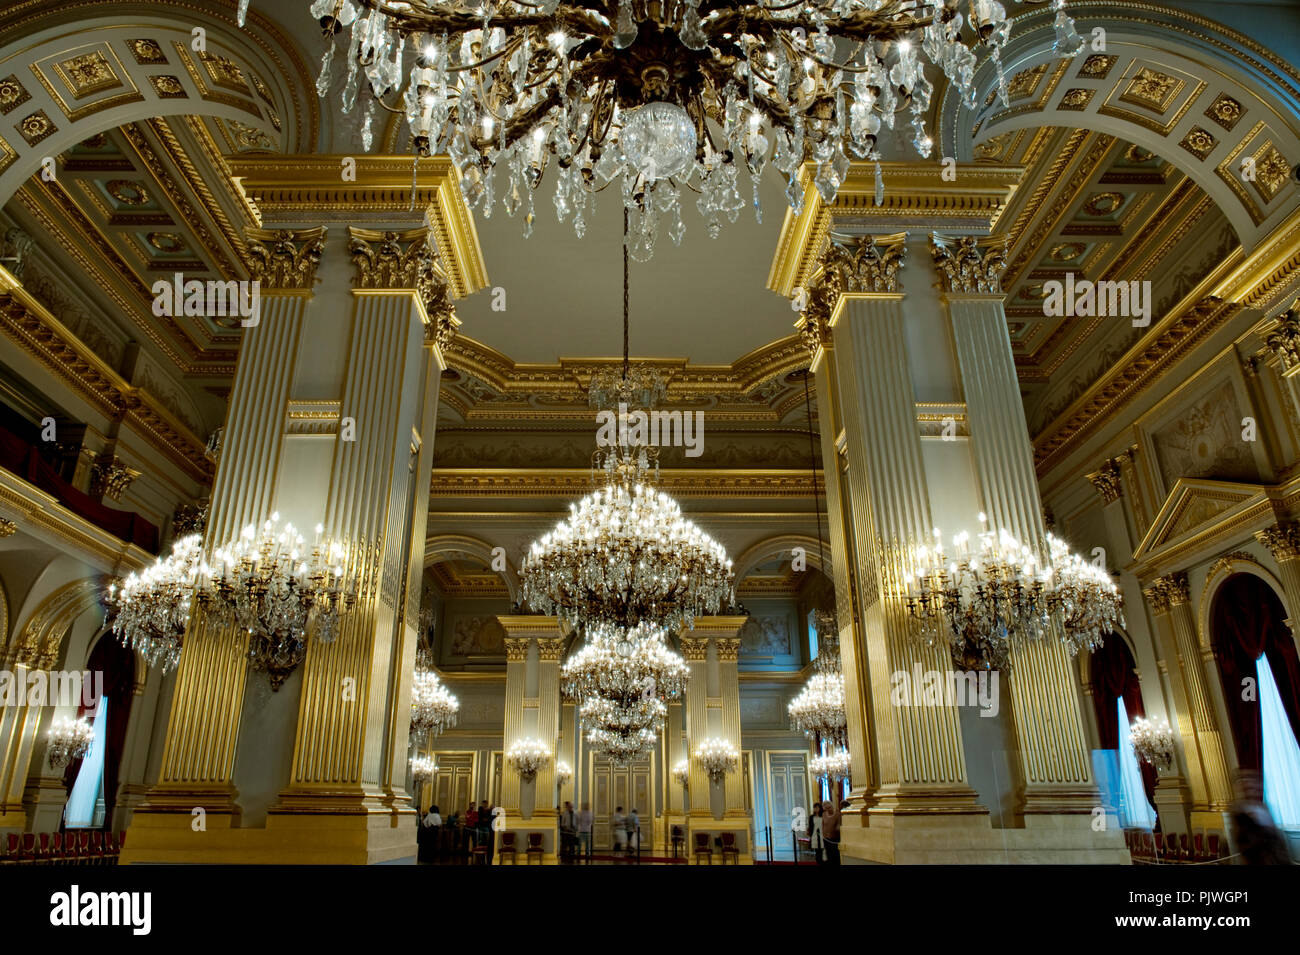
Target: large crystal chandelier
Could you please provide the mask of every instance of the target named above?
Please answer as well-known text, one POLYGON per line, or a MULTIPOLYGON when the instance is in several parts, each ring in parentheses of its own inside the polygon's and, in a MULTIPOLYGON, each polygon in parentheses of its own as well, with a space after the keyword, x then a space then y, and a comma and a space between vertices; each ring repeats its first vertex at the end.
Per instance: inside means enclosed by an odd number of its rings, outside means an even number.
POLYGON ((506 754, 507 761, 523 780, 532 780, 551 758, 550 748, 540 740, 532 738, 518 739, 511 745, 506 754))
MULTIPOLYGON (((756 215, 758 178, 770 160, 787 183, 787 197, 796 210, 803 204, 799 167, 813 163, 815 185, 827 201, 833 199, 853 159, 879 160, 878 138, 897 124, 910 128, 913 146, 923 158, 931 155, 929 63, 955 84, 968 108, 976 106, 975 70, 981 48, 995 64, 1002 103, 1008 103, 1001 56, 1011 29, 1005 6, 995 0, 826 0, 785 3, 717 3, 710 0, 536 0, 315 0, 309 7, 327 39, 316 90, 323 98, 330 90, 341 44, 345 77, 339 108, 345 115, 362 106, 362 147, 372 148, 375 115, 402 113, 417 157, 446 153, 459 170, 468 200, 486 216, 498 198, 510 216, 522 211, 527 235, 535 218, 534 193, 553 163, 556 215, 583 235, 594 194, 616 180, 626 208, 633 210, 637 257, 651 256, 661 220, 675 243, 682 238, 681 206, 691 193, 715 237, 724 217, 734 222, 747 203, 740 193, 739 169, 743 164, 751 179, 756 215)), ((1017 0, 1056 7, 1057 55, 1074 56, 1084 44, 1060 0, 1017 0)), ((241 26, 249 2, 240 0, 241 26)))
POLYGON ((1168 770, 1173 765, 1174 751, 1174 740, 1173 731, 1168 722, 1163 720, 1158 723, 1139 717, 1132 724, 1130 730, 1130 739, 1137 757, 1160 771, 1168 770))
POLYGON ((85 757, 94 739, 94 729, 86 719, 73 720, 66 718, 61 718, 54 721, 47 735, 47 758, 52 767, 62 768, 74 761, 85 757))
POLYGON ((739 754, 735 747, 727 740, 719 738, 710 738, 703 741, 696 750, 695 758, 704 770, 712 783, 718 783, 729 773, 735 772, 738 766, 739 754))
POLYGON ((436 672, 430 668, 417 665, 412 688, 411 707, 410 736, 413 741, 424 743, 456 725, 460 705, 458 700, 440 680, 436 672))
POLYGON ((847 742, 847 725, 845 705, 845 686, 843 673, 827 671, 812 675, 799 694, 788 705, 788 712, 795 729, 803 731, 809 738, 825 740, 828 745, 844 746, 847 742))
POLYGON ((435 757, 427 755, 417 755, 408 760, 412 776, 412 781, 417 788, 432 780, 438 769, 435 757))
POLYGON ((1012 645, 1055 634, 1073 654, 1099 645, 1110 630, 1124 625, 1121 594, 1106 571, 1072 554, 1065 543, 1049 533, 1046 540, 1047 560, 1041 560, 1035 550, 1003 529, 989 530, 985 514, 979 514, 981 529, 973 546, 967 531, 953 537, 951 555, 944 549, 941 532, 935 529, 933 542, 901 556, 912 563, 905 576, 907 610, 918 636, 928 645, 948 645, 956 664, 968 668, 1007 669, 1012 645))
POLYGON ((816 777, 825 780, 833 785, 851 777, 851 758, 848 751, 842 749, 827 755, 814 757, 809 763, 809 771, 816 777))
POLYGON ((175 541, 169 554, 141 572, 131 574, 119 585, 115 582, 109 586, 106 603, 114 614, 111 630, 124 644, 139 653, 149 666, 160 666, 164 674, 178 663, 185 631, 190 617, 191 604, 202 561, 201 536, 193 533, 175 541))
POLYGON ((218 548, 200 570, 196 601, 218 626, 236 627, 250 634, 248 657, 253 669, 268 672, 273 691, 278 689, 305 656, 308 638, 330 643, 336 636, 343 617, 375 592, 378 573, 377 548, 359 542, 325 539, 318 524, 316 542, 310 548, 291 523, 281 527, 278 511, 258 529, 253 525, 246 526, 236 540, 218 548))

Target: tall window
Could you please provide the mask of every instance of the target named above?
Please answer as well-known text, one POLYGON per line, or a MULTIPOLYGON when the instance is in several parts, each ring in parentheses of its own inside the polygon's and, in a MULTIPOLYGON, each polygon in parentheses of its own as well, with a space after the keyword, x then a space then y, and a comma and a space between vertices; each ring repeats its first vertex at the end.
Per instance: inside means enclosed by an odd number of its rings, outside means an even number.
POLYGON ((1300 830, 1300 746, 1292 730, 1277 683, 1266 655, 1261 655, 1256 662, 1258 681, 1262 737, 1263 786, 1265 803, 1278 826, 1284 829, 1300 830))
POLYGON ((107 741, 107 719, 108 699, 106 695, 100 698, 93 722, 94 737, 87 755, 82 762, 65 808, 65 828, 89 828, 94 826, 96 807, 102 793, 107 741))

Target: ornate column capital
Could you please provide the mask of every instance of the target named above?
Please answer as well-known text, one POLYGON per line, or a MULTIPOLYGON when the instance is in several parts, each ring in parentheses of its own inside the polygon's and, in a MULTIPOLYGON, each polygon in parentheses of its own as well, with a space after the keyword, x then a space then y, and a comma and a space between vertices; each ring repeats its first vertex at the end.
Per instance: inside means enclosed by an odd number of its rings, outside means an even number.
POLYGON ((1118 458, 1106 460, 1098 471, 1086 476, 1101 496, 1104 504, 1110 504, 1119 499, 1123 494, 1122 480, 1120 463, 1118 458))
POLYGON ((172 527, 173 536, 180 537, 195 533, 202 534, 206 528, 210 505, 210 501, 205 500, 196 503, 179 505, 176 509, 173 516, 172 527))
POLYGON ((0 539, 15 535, 17 528, 16 523, 10 520, 0 518, 0 539))
POLYGON ((1007 241, 1005 237, 945 236, 932 232, 932 256, 947 294, 969 294, 1002 295, 1001 276, 1007 265, 1007 241))
POLYGON ((682 636, 680 642, 682 655, 687 661, 698 662, 707 660, 708 637, 692 637, 682 636))
POLYGON ((246 230, 247 242, 246 251, 248 268, 252 279, 260 282, 262 290, 311 290, 314 286, 316 269, 322 257, 327 231, 325 227, 302 230, 271 230, 251 228, 246 230))
POLYGON ((92 497, 106 498, 119 501, 132 482, 141 475, 141 472, 125 465, 113 454, 106 454, 98 457, 91 466, 90 493, 92 497))
POLYGON ((806 306, 796 324, 810 353, 815 354, 818 348, 832 344, 830 320, 844 293, 896 294, 900 292, 898 277, 906 252, 906 232, 882 236, 831 236, 828 247, 819 259, 815 283, 807 291, 806 306))
POLYGON ((432 231, 429 227, 397 231, 383 231, 349 227, 349 252, 356 269, 354 288, 360 290, 411 290, 418 296, 428 318, 425 341, 447 348, 461 323, 456 316, 447 274, 440 264, 432 231))
POLYGON ((527 660, 528 650, 531 639, 526 637, 505 637, 504 644, 508 662, 523 662, 527 660))
POLYGON ((1187 575, 1183 573, 1177 573, 1156 579, 1143 593, 1157 614, 1168 613, 1173 607, 1188 604, 1190 599, 1187 575))
POLYGON ((1277 318, 1264 336, 1265 346, 1278 358, 1283 376, 1290 376, 1300 371, 1300 299, 1291 308, 1277 318))
POLYGON ((560 637, 552 638, 538 638, 539 658, 540 662, 547 662, 558 663, 564 655, 564 639, 560 637))
POLYGON ((1280 561, 1300 558, 1300 525, 1292 522, 1280 522, 1272 527, 1256 532, 1255 536, 1269 551, 1276 560, 1280 561))
POLYGON ((737 662, 739 651, 741 640, 737 637, 729 638, 721 637, 715 640, 717 651, 718 660, 721 662, 737 662))

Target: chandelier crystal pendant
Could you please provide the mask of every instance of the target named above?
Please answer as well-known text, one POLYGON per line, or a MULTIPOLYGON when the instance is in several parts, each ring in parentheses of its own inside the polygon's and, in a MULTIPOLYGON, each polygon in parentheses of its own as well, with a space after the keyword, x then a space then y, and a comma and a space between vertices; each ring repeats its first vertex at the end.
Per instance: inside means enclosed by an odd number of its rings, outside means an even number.
POLYGON ((411 740, 418 743, 425 743, 456 725, 460 705, 458 700, 441 681, 436 672, 429 668, 417 666, 412 687, 410 733, 411 740))
POLYGON ((515 740, 509 748, 506 755, 507 761, 523 780, 532 781, 551 757, 550 748, 540 740, 529 738, 515 740))
POLYGON ((735 747, 727 740, 719 738, 710 738, 703 741, 696 750, 695 758, 707 774, 711 782, 717 784, 729 773, 735 772, 738 766, 739 754, 735 747))
POLYGON ((816 777, 825 780, 833 785, 851 777, 851 757, 847 750, 842 750, 823 756, 814 757, 809 763, 809 771, 816 777))
POLYGON ((74 720, 66 718, 61 718, 54 721, 47 735, 47 757, 51 767, 60 768, 68 766, 74 761, 85 757, 94 739, 94 731, 92 725, 85 719, 74 720))
POLYGON ((139 653, 150 667, 160 666, 164 674, 177 665, 190 616, 192 600, 202 561, 201 535, 193 534, 175 540, 169 554, 144 570, 130 575, 120 583, 110 584, 105 600, 113 616, 111 629, 124 645, 139 653))
POLYGON ((1163 720, 1158 723, 1139 717, 1132 724, 1130 730, 1130 740, 1138 757, 1161 772, 1166 771, 1172 767, 1174 758, 1174 737, 1172 729, 1168 722, 1163 720))
MULTIPOLYGON (((326 39, 316 91, 327 97, 337 70, 344 78, 338 108, 347 115, 362 105, 362 145, 371 149, 376 111, 403 114, 416 157, 447 153, 458 168, 467 200, 486 217, 498 199, 509 216, 522 212, 527 235, 535 218, 534 192, 553 167, 555 213, 583 236, 594 194, 617 180, 625 207, 635 213, 635 252, 648 259, 663 220, 674 243, 681 240, 683 189, 699 195, 696 204, 715 237, 724 218, 734 222, 747 203, 740 193, 739 167, 748 171, 757 216, 759 178, 770 161, 787 183, 786 196, 797 214, 803 203, 800 166, 811 162, 816 189, 830 203, 846 177, 851 159, 879 160, 878 138, 900 125, 922 158, 931 155, 930 107, 934 85, 926 64, 947 76, 970 109, 978 104, 974 76, 981 49, 995 65, 1001 102, 1009 103, 1001 55, 1012 29, 1005 5, 994 0, 826 0, 818 2, 702 4, 697 0, 537 0, 315 0, 309 6, 326 39), (344 63, 334 66, 340 44, 344 63)), ((1056 55, 1073 57, 1085 46, 1061 0, 1017 0, 1056 8, 1056 55)), ((240 0, 239 21, 244 21, 248 2, 240 0)))
POLYGON ((305 657, 308 638, 330 643, 337 635, 343 618, 375 593, 378 574, 378 547, 359 542, 322 538, 322 525, 316 525, 317 540, 310 548, 291 523, 281 527, 278 511, 259 528, 248 524, 237 539, 217 549, 201 568, 196 600, 208 616, 220 626, 238 627, 250 635, 248 658, 254 670, 267 671, 273 690, 277 690, 305 657))
POLYGON ((1055 634, 1072 654, 1098 646, 1110 630, 1124 626, 1121 594, 1106 571, 1071 553, 1066 543, 1050 534, 1046 536, 1047 561, 1004 529, 989 530, 986 516, 981 513, 979 538, 973 547, 966 531, 952 538, 952 554, 944 549, 941 532, 936 528, 933 541, 899 556, 908 568, 904 576, 906 606, 916 634, 927 646, 946 645, 956 664, 964 669, 1009 669, 1012 646, 1055 634))

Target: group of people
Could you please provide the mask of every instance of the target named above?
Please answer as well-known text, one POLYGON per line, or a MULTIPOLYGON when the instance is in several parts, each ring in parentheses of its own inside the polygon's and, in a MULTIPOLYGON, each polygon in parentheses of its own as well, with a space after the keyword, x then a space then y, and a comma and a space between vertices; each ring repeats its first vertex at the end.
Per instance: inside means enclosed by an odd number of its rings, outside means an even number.
POLYGON ((493 827, 494 807, 485 799, 476 806, 472 801, 463 814, 457 812, 444 822, 438 806, 434 805, 421 817, 418 839, 420 861, 431 861, 440 854, 442 846, 442 833, 445 825, 451 835, 450 851, 468 853, 481 844, 485 848, 488 864, 492 862, 495 844, 493 827))
MULTIPOLYGON (((575 812, 571 802, 566 801, 563 808, 559 813, 559 827, 561 843, 561 859, 566 860, 589 857, 591 851, 594 816, 589 803, 584 802, 580 811, 575 812)), ((639 817, 635 808, 625 814, 622 806, 617 806, 611 821, 611 832, 614 853, 625 853, 635 849, 639 838, 639 817)))
POLYGON ((841 800, 838 805, 832 800, 814 803, 812 812, 807 821, 807 833, 811 849, 814 853, 817 864, 840 865, 840 833, 842 818, 842 810, 850 804, 845 800, 841 800))

